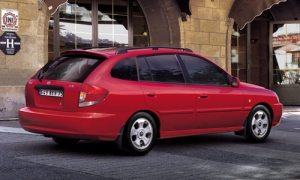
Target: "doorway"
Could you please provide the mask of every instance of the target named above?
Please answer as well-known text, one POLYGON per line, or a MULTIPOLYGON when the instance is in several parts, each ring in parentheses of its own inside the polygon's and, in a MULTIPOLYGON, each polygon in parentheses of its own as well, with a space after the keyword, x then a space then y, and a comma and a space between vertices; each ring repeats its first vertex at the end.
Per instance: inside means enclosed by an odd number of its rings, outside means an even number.
POLYGON ((270 23, 270 50, 269 48, 270 56, 270 73, 271 81, 270 85, 271 89, 275 91, 278 95, 281 102, 285 105, 300 105, 300 97, 298 94, 300 90, 300 40, 300 21, 276 21, 270 23))
POLYGON ((244 28, 240 30, 235 23, 232 32, 231 51, 232 55, 231 62, 231 75, 238 77, 240 81, 249 83, 261 86, 269 89, 269 74, 268 47, 268 21, 254 21, 250 23, 244 28))

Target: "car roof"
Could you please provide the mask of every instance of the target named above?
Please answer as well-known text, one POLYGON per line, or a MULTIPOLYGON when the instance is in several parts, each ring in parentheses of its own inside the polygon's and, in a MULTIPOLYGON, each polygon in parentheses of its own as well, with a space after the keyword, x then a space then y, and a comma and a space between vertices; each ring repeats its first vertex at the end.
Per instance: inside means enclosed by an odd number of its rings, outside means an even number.
POLYGON ((119 54, 123 54, 131 52, 134 52, 138 54, 142 53, 149 54, 156 54, 157 52, 164 53, 176 53, 184 51, 189 52, 193 52, 192 50, 187 48, 167 47, 160 47, 154 46, 156 47, 94 47, 82 49, 77 49, 65 51, 66 52, 61 53, 62 56, 72 54, 81 54, 98 55, 105 56, 103 57, 109 58, 115 56, 119 54))

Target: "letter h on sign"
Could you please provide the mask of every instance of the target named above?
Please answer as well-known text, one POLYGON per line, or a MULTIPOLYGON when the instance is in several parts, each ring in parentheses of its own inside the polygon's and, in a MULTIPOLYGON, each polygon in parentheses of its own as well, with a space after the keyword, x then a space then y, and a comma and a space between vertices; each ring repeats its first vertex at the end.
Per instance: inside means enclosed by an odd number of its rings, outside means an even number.
POLYGON ((14 38, 13 40, 12 38, 10 43, 8 38, 7 40, 7 47, 8 49, 10 44, 12 49, 13 47, 14 49, 14 38))

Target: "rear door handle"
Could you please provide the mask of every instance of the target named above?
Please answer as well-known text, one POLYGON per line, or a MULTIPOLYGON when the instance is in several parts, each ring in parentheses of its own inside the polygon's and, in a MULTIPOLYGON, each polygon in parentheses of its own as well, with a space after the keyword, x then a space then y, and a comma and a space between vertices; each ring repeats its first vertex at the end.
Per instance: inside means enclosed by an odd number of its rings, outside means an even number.
POLYGON ((156 94, 152 92, 148 92, 147 95, 147 96, 151 97, 155 97, 156 95, 156 94))
POLYGON ((198 99, 204 99, 208 98, 208 95, 202 95, 198 96, 198 99))

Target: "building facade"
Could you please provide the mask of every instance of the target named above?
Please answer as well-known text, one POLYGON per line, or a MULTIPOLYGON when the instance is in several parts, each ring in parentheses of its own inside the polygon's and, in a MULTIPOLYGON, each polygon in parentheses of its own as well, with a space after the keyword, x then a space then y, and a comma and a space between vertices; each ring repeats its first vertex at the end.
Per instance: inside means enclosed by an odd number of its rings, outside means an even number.
POLYGON ((31 76, 48 61, 55 58, 62 52, 69 49, 96 46, 167 46, 188 48, 207 57, 245 82, 253 83, 276 91, 285 104, 292 105, 300 105, 300 98, 286 96, 287 92, 292 93, 297 90, 296 78, 300 64, 299 57, 295 46, 288 51, 284 46, 288 45, 287 39, 292 39, 293 45, 297 45, 297 30, 289 29, 300 24, 296 19, 300 13, 297 9, 291 10, 288 3, 297 3, 296 0, 277 0, 261 8, 258 13, 251 15, 251 21, 241 20, 246 25, 241 28, 240 21, 235 21, 239 15, 234 15, 236 9, 237 13, 242 6, 235 0, 121 0, 64 0, 0 0, 1 14, 1 28, 2 42, 0 56, 0 119, 17 118, 17 110, 25 105, 24 88, 26 83, 31 76), (6 37, 5 33, 12 33, 20 39, 14 48, 18 46, 21 49, 10 55, 6 50, 10 48, 12 40, 6 37), (290 16, 282 17, 274 12, 297 12, 290 16), (230 14, 234 14, 232 18, 228 18, 230 14))

